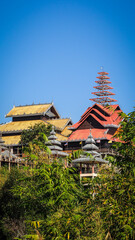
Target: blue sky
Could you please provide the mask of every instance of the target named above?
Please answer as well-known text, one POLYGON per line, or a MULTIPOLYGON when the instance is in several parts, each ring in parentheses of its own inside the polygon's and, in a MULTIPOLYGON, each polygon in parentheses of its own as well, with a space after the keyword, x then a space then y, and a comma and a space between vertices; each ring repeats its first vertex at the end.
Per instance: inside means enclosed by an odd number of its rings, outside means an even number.
POLYGON ((4 117, 14 105, 22 105, 36 103, 44 103, 53 102, 61 117, 71 117, 74 123, 79 120, 84 111, 93 104, 88 98, 94 97, 90 94, 94 89, 97 72, 100 71, 100 66, 104 66, 104 70, 108 72, 112 82, 111 86, 114 87, 115 98, 123 111, 127 113, 133 110, 133 106, 135 106, 135 81, 134 77, 135 65, 135 1, 113 0, 53 0, 0 0, 0 74, 1 87, 0 102, 1 103, 0 124, 10 120, 4 117))

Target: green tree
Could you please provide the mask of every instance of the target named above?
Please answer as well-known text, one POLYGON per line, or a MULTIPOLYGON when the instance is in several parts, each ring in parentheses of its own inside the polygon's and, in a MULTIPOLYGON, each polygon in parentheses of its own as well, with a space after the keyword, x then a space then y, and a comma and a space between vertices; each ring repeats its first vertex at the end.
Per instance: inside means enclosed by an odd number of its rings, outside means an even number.
POLYGON ((127 115, 123 113, 121 115, 123 119, 115 137, 119 138, 119 142, 115 143, 114 147, 117 151, 116 155, 112 161, 112 166, 109 168, 102 169, 99 176, 93 182, 93 188, 96 193, 94 201, 96 206, 100 207, 100 216, 103 222, 103 227, 105 232, 111 239, 116 240, 118 239, 127 240, 135 239, 135 224, 134 220, 135 212, 135 159, 135 110, 127 115))
POLYGON ((46 125, 42 123, 38 124, 36 124, 32 127, 31 125, 28 130, 24 130, 21 135, 21 140, 20 142, 23 146, 22 150, 25 155, 25 159, 26 159, 25 163, 28 164, 29 164, 33 167, 36 164, 38 164, 39 160, 42 161, 49 162, 49 159, 48 154, 52 154, 51 153, 50 149, 46 146, 46 142, 48 142, 48 138, 47 137, 49 134, 51 130, 51 125, 46 125))
MULTIPOLYGON (((70 168, 65 169, 61 163, 56 160, 50 164, 45 164, 41 155, 42 144, 38 144, 41 131, 36 137, 36 142, 32 142, 31 147, 31 158, 36 156, 37 163, 31 168, 28 166, 23 169, 15 170, 11 171, 0 192, 0 210, 1 214, 0 219, 0 235, 3 240, 7 239, 11 240, 16 238, 21 239, 55 239, 64 240, 68 239, 93 240, 135 240, 135 234, 134 220, 135 212, 135 170, 134 145, 135 131, 134 112, 127 115, 122 114, 123 120, 117 135, 121 141, 114 145, 117 150, 117 154, 114 159, 111 159, 112 165, 101 169, 98 176, 94 179, 91 179, 86 189, 81 184, 75 170, 70 168)), ((74 158, 82 152, 78 152, 70 156, 74 158)))
POLYGON ((12 168, 10 173, 9 173, 6 181, 2 188, 0 190, 0 235, 0 239, 5 240, 9 239, 14 239, 14 236, 18 237, 22 237, 25 233, 24 215, 25 211, 25 210, 22 204, 21 205, 20 197, 15 196, 12 192, 12 188, 18 184, 18 179, 23 179, 26 175, 26 171, 20 170, 13 168, 12 168))
POLYGON ((63 237, 63 239, 67 239, 67 236, 73 236, 72 239, 76 239, 77 228, 73 227, 74 231, 68 225, 65 229, 63 223, 70 220, 69 219, 74 212, 76 207, 81 201, 81 199, 85 196, 80 186, 78 177, 73 170, 69 169, 64 169, 62 164, 55 162, 51 163, 53 164, 46 164, 42 163, 38 165, 33 169, 29 168, 22 173, 23 170, 15 170, 18 171, 14 173, 14 175, 12 171, 3 188, 0 201, 1 201, 3 209, 0 222, 2 231, 8 239, 14 239, 14 237, 18 237, 23 239, 23 235, 19 234, 15 235, 14 229, 11 223, 14 223, 15 228, 19 229, 18 225, 22 220, 22 225, 24 228, 24 236, 28 236, 24 239, 31 236, 31 238, 35 236, 35 231, 37 232, 46 239, 53 239, 63 237), (36 229, 32 223, 38 223, 36 229), (56 220, 54 223, 54 219, 56 220))
POLYGON ((111 239, 116 240, 120 239, 125 240, 130 239, 130 240, 135 238, 135 226, 134 222, 135 210, 135 187, 134 189, 135 183, 134 177, 130 175, 125 176, 116 171, 116 169, 112 167, 107 169, 102 169, 100 173, 101 174, 98 178, 94 179, 94 189, 96 193, 94 200, 95 205, 99 208, 100 212, 100 216, 102 220, 103 224, 103 228, 107 236, 108 233, 111 237, 111 239))
POLYGON ((34 126, 30 126, 27 130, 24 130, 22 131, 20 143, 24 146, 28 146, 31 142, 33 144, 37 144, 39 145, 40 143, 41 147, 47 140, 48 135, 49 136, 51 129, 52 128, 50 124, 44 125, 46 124, 41 123, 39 124, 35 124, 34 126))
POLYGON ((118 154, 116 155, 116 159, 115 163, 117 167, 121 170, 123 174, 130 174, 134 172, 135 170, 135 109, 134 107, 134 111, 130 113, 127 115, 123 113, 121 113, 121 116, 123 119, 117 132, 115 136, 116 137, 121 141, 114 144, 114 148, 117 150, 118 154))

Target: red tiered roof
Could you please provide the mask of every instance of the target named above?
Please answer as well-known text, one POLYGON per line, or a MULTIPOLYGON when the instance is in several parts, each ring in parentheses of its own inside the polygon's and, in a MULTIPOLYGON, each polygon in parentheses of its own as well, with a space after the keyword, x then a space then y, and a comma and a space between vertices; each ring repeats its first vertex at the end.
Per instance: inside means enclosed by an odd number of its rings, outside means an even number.
POLYGON ((89 134, 89 128, 86 129, 82 127, 84 123, 89 121, 91 125, 92 131, 93 138, 106 139, 110 140, 113 136, 113 134, 110 134, 109 131, 112 128, 117 130, 118 127, 120 122, 121 122, 121 118, 119 115, 120 112, 122 112, 118 104, 109 106, 110 107, 106 107, 96 103, 91 107, 89 107, 81 117, 81 119, 76 123, 70 127, 71 130, 75 130, 74 131, 70 136, 68 140, 71 141, 83 140, 85 139, 86 140, 89 134), (100 128, 95 125, 97 125, 96 123, 100 124, 101 128, 100 128))
MULTIPOLYGON (((114 89, 113 88, 107 85, 104 85, 104 90, 110 89, 114 89)), ((99 90, 102 90, 102 86, 95 86, 92 88, 95 88, 99 90)))
POLYGON ((97 103, 104 105, 104 106, 112 102, 114 102, 117 100, 107 97, 111 95, 115 95, 116 94, 109 92, 111 91, 106 91, 109 89, 114 89, 109 86, 106 84, 110 84, 112 82, 107 80, 111 78, 105 75, 109 75, 108 74, 107 72, 98 72, 99 76, 97 78, 100 80, 96 81, 95 81, 98 85, 93 88, 95 88, 99 91, 97 92, 93 92, 91 93, 97 96, 97 98, 95 98, 89 99, 97 103))
POLYGON ((111 95, 115 95, 115 94, 108 91, 99 91, 97 92, 92 92, 92 94, 99 96, 106 96, 111 95))
POLYGON ((106 76, 97 76, 99 77, 95 77, 102 80, 105 79, 110 79, 110 77, 106 76))
POLYGON ((98 72, 99 75, 108 75, 109 73, 102 71, 104 72, 98 72))
POLYGON ((116 102, 117 100, 107 97, 103 97, 101 98, 93 98, 89 100, 91 100, 100 104, 106 105, 105 104, 107 103, 116 102))
POLYGON ((110 84, 112 82, 107 80, 103 79, 105 80, 99 80, 94 82, 101 84, 110 84))

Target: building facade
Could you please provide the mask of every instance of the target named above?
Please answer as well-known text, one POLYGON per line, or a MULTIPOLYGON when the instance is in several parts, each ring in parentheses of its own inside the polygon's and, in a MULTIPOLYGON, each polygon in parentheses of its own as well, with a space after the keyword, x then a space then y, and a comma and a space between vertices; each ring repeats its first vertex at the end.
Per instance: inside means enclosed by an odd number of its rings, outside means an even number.
POLYGON ((22 147, 20 144, 21 134, 23 130, 27 130, 28 128, 37 124, 43 123, 43 124, 47 125, 49 124, 55 127, 56 135, 59 141, 66 142, 68 138, 72 131, 67 128, 71 125, 72 125, 72 121, 71 118, 61 118, 55 107, 53 103, 48 103, 46 104, 36 104, 21 106, 14 106, 11 110, 6 116, 7 117, 12 117, 12 121, 5 124, 0 125, 0 131, 2 134, 2 140, 4 141, 5 145, 9 147, 10 146, 12 153, 19 155, 21 154, 21 151, 22 147))

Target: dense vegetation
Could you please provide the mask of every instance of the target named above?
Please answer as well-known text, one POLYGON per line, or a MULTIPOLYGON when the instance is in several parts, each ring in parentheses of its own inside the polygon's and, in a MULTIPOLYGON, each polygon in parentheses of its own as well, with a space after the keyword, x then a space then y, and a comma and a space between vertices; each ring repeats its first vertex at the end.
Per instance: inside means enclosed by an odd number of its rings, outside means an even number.
POLYGON ((20 144, 22 144, 23 148, 23 152, 27 152, 31 153, 31 149, 33 145, 37 145, 42 150, 46 150, 47 152, 47 148, 45 144, 48 140, 47 137, 49 136, 52 126, 49 124, 46 125, 42 123, 38 123, 40 124, 35 124, 34 126, 30 126, 27 130, 23 130, 21 136, 20 144))
MULTIPOLYGON (((55 239, 62 240, 66 239, 95 240, 135 240, 135 180, 135 111, 127 115, 122 114, 123 120, 120 128, 117 134, 121 141, 114 146, 118 153, 114 158, 109 158, 113 166, 100 169, 99 176, 89 182, 89 185, 86 190, 80 182, 78 174, 72 168, 64 169, 62 161, 56 159, 50 165, 46 152, 46 147, 44 150, 45 154, 41 155, 40 153, 44 146, 35 142, 31 144, 31 150, 27 152, 30 159, 34 161, 32 167, 28 165, 19 169, 12 169, 11 173, 5 176, 5 171, 1 172, 0 176, 3 181, 0 192, 0 239, 4 240, 21 239, 55 239)), ((40 133, 35 137, 39 140, 40 133)))

